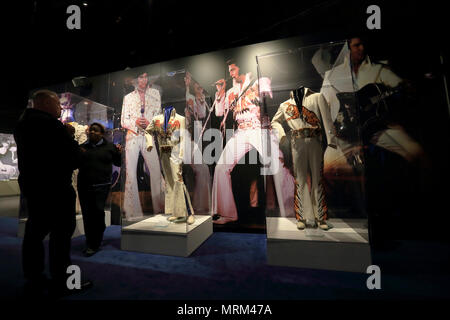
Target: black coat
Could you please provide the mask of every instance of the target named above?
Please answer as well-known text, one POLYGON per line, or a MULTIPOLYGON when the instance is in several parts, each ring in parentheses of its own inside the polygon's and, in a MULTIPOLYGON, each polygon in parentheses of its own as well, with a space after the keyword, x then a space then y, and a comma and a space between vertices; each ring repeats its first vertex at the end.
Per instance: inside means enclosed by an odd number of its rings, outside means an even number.
POLYGON ((111 183, 112 169, 112 165, 119 166, 121 165, 121 154, 113 144, 103 139, 103 142, 99 146, 95 146, 88 141, 80 146, 87 151, 81 152, 78 180, 78 187, 83 186, 90 186, 98 184, 106 184, 111 183))
POLYGON ((63 124, 57 119, 45 112, 35 109, 26 109, 19 120, 14 131, 14 136, 17 146, 19 176, 18 180, 21 191, 25 196, 40 194, 59 194, 72 187, 72 171, 78 167, 80 151, 77 143, 70 135, 63 124))

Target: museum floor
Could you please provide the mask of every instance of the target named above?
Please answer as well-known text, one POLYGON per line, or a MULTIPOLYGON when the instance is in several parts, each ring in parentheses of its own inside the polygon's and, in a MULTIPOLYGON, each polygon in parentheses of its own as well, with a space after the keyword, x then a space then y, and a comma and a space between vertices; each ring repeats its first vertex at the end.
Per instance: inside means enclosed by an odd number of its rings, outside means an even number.
MULTIPOLYGON (((94 281, 94 287, 88 291, 64 298, 70 300, 229 300, 249 299, 254 300, 363 299, 420 299, 449 298, 450 275, 449 244, 436 241, 427 242, 415 240, 397 241, 392 249, 374 252, 373 257, 374 263, 380 266, 382 274, 381 283, 383 289, 370 291, 366 286, 367 274, 270 266, 266 264, 266 236, 261 234, 216 232, 188 258, 129 252, 120 250, 120 226, 111 226, 106 229, 102 251, 88 258, 81 255, 84 248, 84 236, 75 237, 72 242, 72 255, 73 263, 79 265, 82 271, 82 276, 94 281)), ((0 300, 21 299, 23 295, 23 280, 21 268, 21 249, 22 239, 17 237, 18 219, 11 216, 5 208, 8 203, 2 201, 0 219, 0 300)))

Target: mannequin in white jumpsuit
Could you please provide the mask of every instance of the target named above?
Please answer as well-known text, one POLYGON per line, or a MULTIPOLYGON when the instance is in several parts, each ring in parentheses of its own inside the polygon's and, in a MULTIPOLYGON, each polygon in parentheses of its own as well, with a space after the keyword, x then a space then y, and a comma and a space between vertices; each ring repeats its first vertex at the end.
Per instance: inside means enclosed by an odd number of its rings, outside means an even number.
POLYGON ((322 136, 325 132, 328 146, 336 148, 334 130, 330 117, 328 104, 322 94, 314 92, 307 88, 301 88, 291 91, 291 98, 281 104, 271 123, 280 140, 287 137, 282 125, 285 121, 291 130, 291 140, 294 175, 296 183, 294 206, 298 229, 305 229, 307 221, 315 221, 321 229, 328 231, 329 227, 326 222, 328 211, 322 182, 323 176, 324 151, 322 145, 322 136), (307 178, 309 174, 311 178, 311 190, 308 189, 307 178))
POLYGON ((164 109, 164 114, 155 116, 146 129, 146 145, 148 151, 152 151, 154 144, 154 135, 158 140, 161 163, 166 184, 165 191, 165 214, 170 214, 169 221, 185 221, 189 224, 195 223, 194 212, 188 192, 183 180, 182 173, 182 169, 184 150, 184 139, 186 122, 184 117, 176 113, 176 109, 171 106, 164 109))

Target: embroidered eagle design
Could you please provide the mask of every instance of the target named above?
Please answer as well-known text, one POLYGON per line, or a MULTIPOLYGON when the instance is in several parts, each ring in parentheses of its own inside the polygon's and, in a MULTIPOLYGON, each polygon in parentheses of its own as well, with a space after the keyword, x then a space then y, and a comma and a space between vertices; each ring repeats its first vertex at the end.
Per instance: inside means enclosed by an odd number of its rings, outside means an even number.
POLYGON ((237 114, 241 114, 245 112, 248 112, 252 106, 258 106, 258 99, 259 91, 258 93, 259 88, 258 85, 255 85, 249 88, 248 88, 246 92, 239 98, 238 99, 239 96, 233 93, 231 93, 229 97, 229 101, 230 105, 234 102, 236 104, 233 109, 234 114, 235 118, 237 114), (234 100, 239 99, 236 101, 234 100))
MULTIPOLYGON (((318 126, 320 125, 320 121, 316 114, 313 112, 304 107, 302 107, 302 112, 301 116, 306 122, 312 126, 318 126)), ((286 121, 293 120, 300 118, 300 113, 297 106, 294 104, 289 104, 287 108, 286 107, 286 112, 289 116, 290 117, 286 119, 288 120, 286 121)))
POLYGON ((287 108, 286 107, 286 112, 289 116, 290 117, 286 119, 286 121, 298 119, 300 116, 299 110, 295 104, 289 104, 287 108))
POLYGON ((320 126, 320 121, 316 114, 313 112, 304 107, 302 107, 302 114, 303 118, 306 122, 312 126, 320 126))
POLYGON ((166 132, 164 132, 164 129, 162 123, 158 118, 154 123, 154 127, 153 131, 157 132, 159 134, 164 137, 170 137, 174 131, 179 130, 180 128, 180 124, 179 120, 172 120, 174 119, 169 120, 166 132))

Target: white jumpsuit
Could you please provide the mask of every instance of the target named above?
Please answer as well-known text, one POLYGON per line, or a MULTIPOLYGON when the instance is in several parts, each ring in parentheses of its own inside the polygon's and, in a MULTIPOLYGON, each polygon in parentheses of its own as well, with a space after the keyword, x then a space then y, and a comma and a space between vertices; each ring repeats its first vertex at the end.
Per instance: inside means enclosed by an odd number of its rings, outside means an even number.
POLYGON ((323 185, 323 174, 324 152, 322 145, 322 135, 325 133, 328 145, 335 148, 335 136, 327 102, 322 94, 314 92, 306 88, 302 103, 302 108, 297 106, 294 99, 292 98, 282 103, 272 120, 272 127, 277 133, 280 140, 286 135, 282 125, 285 121, 292 131, 291 141, 293 162, 296 185, 294 204, 296 219, 304 221, 313 221, 314 219, 323 221, 327 219, 328 208, 326 203, 323 185), (309 174, 311 178, 311 190, 308 189, 307 178, 309 174))
POLYGON ((154 135, 157 137, 160 150, 161 163, 163 170, 165 182, 165 214, 169 214, 178 217, 186 217, 189 215, 194 215, 194 210, 192 207, 190 197, 182 177, 182 169, 184 150, 185 117, 177 114, 174 108, 173 108, 167 121, 167 127, 165 131, 164 126, 164 115, 159 115, 154 117, 146 129, 146 148, 150 151, 154 151, 154 135))

